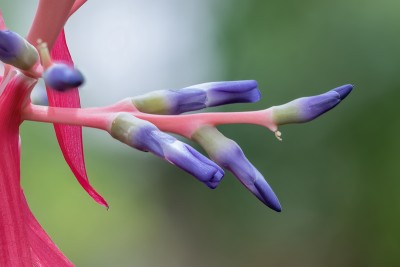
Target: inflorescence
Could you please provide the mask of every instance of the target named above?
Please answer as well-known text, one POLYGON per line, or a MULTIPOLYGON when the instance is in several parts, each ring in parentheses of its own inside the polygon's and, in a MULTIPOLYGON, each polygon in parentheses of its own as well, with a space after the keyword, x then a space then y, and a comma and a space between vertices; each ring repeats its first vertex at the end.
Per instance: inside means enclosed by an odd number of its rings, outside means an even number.
MULTIPOLYGON (((85 1, 78 0, 58 1, 41 0, 33 25, 26 39, 14 32, 7 29, 1 18, 0 25, 0 59, 4 64, 5 68, 0 87, 0 109, 5 107, 14 109, 13 114, 18 114, 18 125, 25 120, 54 123, 61 148, 68 163, 81 185, 99 203, 108 207, 107 203, 89 184, 84 167, 80 127, 91 127, 106 131, 114 138, 136 149, 154 154, 187 172, 212 189, 218 186, 224 175, 224 169, 229 171, 253 194, 262 202, 275 211, 282 211, 277 197, 263 176, 246 157, 238 144, 225 136, 217 129, 217 125, 242 123, 262 125, 272 131, 279 140, 283 139, 278 127, 283 124, 307 122, 316 118, 339 104, 353 89, 352 84, 343 85, 320 95, 300 98, 279 106, 275 106, 262 110, 246 112, 185 113, 211 107, 236 103, 251 103, 260 100, 261 95, 256 81, 250 80, 203 83, 176 90, 161 90, 126 99, 106 107, 80 108, 77 87, 84 83, 84 77, 73 65, 65 40, 63 28, 65 22, 85 1), (29 97, 33 87, 41 77, 45 81, 49 98, 49 106, 36 105, 31 102, 29 97), (206 157, 187 144, 167 133, 173 133, 194 141, 202 147, 211 159, 206 157), (43 18, 44 14, 58 17, 51 29, 47 29, 43 18), (73 157, 69 151, 68 147, 76 147, 73 157), (72 136, 79 142, 71 142, 72 136), (11 100, 18 104, 11 105, 11 100)), ((3 126, 0 131, 11 131, 11 127, 3 126)), ((0 262, 8 262, 0 256, 0 262)), ((14 201, 20 201, 24 205, 24 200, 18 199, 14 201)), ((18 135, 18 126, 15 131, 18 135)))
MULTIPOLYGON (((216 113, 197 114, 178 116, 182 113, 199 110, 203 108, 235 103, 257 102, 261 96, 256 80, 251 80, 226 82, 213 82, 195 85, 176 90, 161 90, 128 99, 109 107, 90 109, 67 109, 38 106, 28 103, 24 106, 23 119, 94 127, 108 131, 114 138, 136 149, 152 153, 168 161, 194 176, 211 188, 216 188, 224 175, 224 171, 217 164, 232 172, 255 196, 272 209, 280 211, 281 207, 274 193, 259 171, 248 161, 240 147, 217 130, 216 125, 228 123, 249 123, 262 125, 276 133, 277 138, 281 140, 281 134, 278 130, 279 125, 290 123, 300 123, 310 121, 334 107, 350 93, 353 85, 344 85, 321 95, 297 99, 286 104, 255 112, 216 113), (213 161, 209 160, 195 149, 163 131, 179 134, 200 144, 209 155, 213 161)), ((62 62, 53 62, 46 44, 39 38, 37 49, 21 36, 9 30, 1 30, 0 35, 1 49, 0 58, 3 62, 23 71, 28 72, 34 68, 43 70, 39 78, 43 78, 49 88, 59 91, 66 91, 82 85, 84 81, 83 75, 74 67, 62 62), (37 66, 39 57, 42 65, 37 66)))

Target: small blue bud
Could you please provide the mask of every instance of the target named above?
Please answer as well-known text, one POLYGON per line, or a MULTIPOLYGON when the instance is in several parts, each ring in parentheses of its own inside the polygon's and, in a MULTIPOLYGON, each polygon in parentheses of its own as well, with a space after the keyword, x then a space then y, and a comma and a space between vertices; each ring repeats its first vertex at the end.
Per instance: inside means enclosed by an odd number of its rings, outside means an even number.
POLYGON ((43 74, 43 78, 46 84, 53 89, 59 91, 64 91, 69 89, 78 87, 84 83, 84 78, 80 71, 74 68, 62 63, 57 63, 50 66, 43 74))

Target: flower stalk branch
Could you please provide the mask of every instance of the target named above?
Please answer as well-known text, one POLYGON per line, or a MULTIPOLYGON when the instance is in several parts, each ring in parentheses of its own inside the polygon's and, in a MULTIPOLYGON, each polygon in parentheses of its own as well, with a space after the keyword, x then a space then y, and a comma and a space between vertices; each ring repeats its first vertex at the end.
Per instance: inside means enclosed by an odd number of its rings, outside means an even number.
POLYGON ((26 106, 22 113, 22 119, 25 120, 72 125, 76 125, 110 131, 110 126, 115 117, 121 112, 126 112, 135 117, 151 122, 163 131, 177 134, 190 139, 194 132, 205 125, 210 125, 215 126, 225 124, 254 124, 263 126, 268 128, 275 133, 277 126, 271 119, 272 109, 242 112, 220 112, 196 114, 176 115, 159 115, 143 113, 138 111, 132 111, 128 110, 125 100, 117 104, 109 107, 99 108, 66 108, 42 106, 31 104, 26 106))

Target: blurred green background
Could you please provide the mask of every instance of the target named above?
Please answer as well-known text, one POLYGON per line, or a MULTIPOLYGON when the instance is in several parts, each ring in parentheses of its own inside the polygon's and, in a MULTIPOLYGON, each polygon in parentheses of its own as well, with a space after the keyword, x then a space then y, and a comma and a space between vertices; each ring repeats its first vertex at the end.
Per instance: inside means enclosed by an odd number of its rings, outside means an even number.
MULTIPOLYGON (((83 105, 111 103, 107 93, 128 96, 121 88, 131 88, 135 94, 154 89, 181 87, 206 81, 257 79, 264 97, 258 104, 233 105, 218 110, 230 111, 259 109, 286 102, 297 97, 317 94, 349 82, 356 86, 352 94, 339 106, 321 118, 308 124, 281 127, 284 141, 279 143, 270 132, 258 126, 236 125, 219 127, 225 134, 238 142, 254 165, 264 174, 280 199, 284 211, 279 214, 268 209, 249 193, 229 173, 216 191, 210 190, 185 173, 150 155, 132 150, 102 133, 90 129, 84 131, 87 169, 92 183, 111 205, 109 212, 94 203, 80 187, 66 165, 59 150, 51 125, 27 122, 22 127, 22 167, 23 185, 32 210, 42 225, 66 255, 78 266, 210 266, 251 267, 276 266, 400 266, 400 163, 400 121, 397 101, 400 97, 400 0, 318 1, 314 0, 294 1, 237 0, 201 1, 148 1, 146 5, 138 1, 91 1, 71 19, 67 34, 72 38, 81 25, 88 23, 100 38, 107 39, 108 33, 96 28, 96 8, 109 9, 102 18, 117 31, 125 21, 118 17, 120 9, 142 15, 134 16, 133 33, 127 29, 122 34, 131 37, 118 42, 129 42, 120 50, 145 55, 139 63, 134 57, 128 62, 137 68, 117 68, 125 56, 112 49, 100 51, 97 56, 106 72, 114 79, 113 72, 124 72, 135 78, 118 80, 109 86, 103 74, 87 75, 88 85, 83 90, 83 105), (170 27, 164 37, 153 32, 164 25, 177 25, 181 28, 170 27), (135 40, 134 29, 141 29, 143 36, 154 35, 153 39, 135 40), (150 57, 159 50, 169 57, 150 57), (160 66, 167 74, 147 66, 160 66), (134 48, 139 42, 145 43, 140 49, 134 48), (100 88, 93 80, 108 86, 100 88), (112 61, 103 59, 111 53, 112 61)), ((0 0, 0 4, 9 27, 25 34, 32 19, 37 1, 0 0)), ((84 71, 99 67, 97 61, 84 62, 85 52, 75 58, 84 71)), ((96 46, 82 33, 79 40, 72 40, 71 50, 79 50, 79 42, 96 46)), ((86 30, 88 37, 95 34, 86 30)))

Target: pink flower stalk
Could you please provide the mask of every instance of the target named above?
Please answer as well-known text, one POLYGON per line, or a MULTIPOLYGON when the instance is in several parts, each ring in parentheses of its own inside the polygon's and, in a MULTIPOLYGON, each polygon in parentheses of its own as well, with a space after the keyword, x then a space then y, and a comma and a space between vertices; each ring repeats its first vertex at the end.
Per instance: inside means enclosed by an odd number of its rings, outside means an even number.
POLYGON ((352 85, 344 85, 321 95, 296 100, 283 105, 257 111, 225 113, 212 113, 180 115, 181 113, 202 109, 208 107, 233 103, 254 102, 261 98, 256 81, 215 82, 196 85, 176 90, 162 90, 136 97, 128 98, 110 106, 97 108, 81 108, 77 86, 83 84, 83 75, 73 67, 73 62, 67 45, 63 28, 68 19, 86 0, 40 0, 37 12, 26 39, 13 32, 8 31, 0 13, 0 59, 4 64, 4 73, 0 81, 0 260, 0 266, 74 266, 71 262, 64 256, 41 227, 28 207, 20 182, 20 147, 19 126, 26 120, 53 123, 59 144, 66 161, 79 182, 92 198, 101 205, 108 207, 107 202, 94 189, 89 182, 86 172, 83 153, 82 136, 82 126, 96 128, 109 132, 112 137, 137 149, 152 153, 183 169, 211 188, 217 188, 225 172, 217 164, 232 172, 247 189, 266 205, 279 212, 282 208, 275 194, 262 175, 247 159, 238 145, 218 131, 216 127, 221 124, 243 123, 261 125, 273 131, 277 138, 281 140, 281 133, 277 130, 280 124, 305 122, 315 118, 334 107, 348 95, 352 89, 352 85), (49 106, 40 106, 32 104, 30 100, 31 91, 40 78, 45 79, 49 106), (207 158, 188 145, 164 132, 174 133, 199 143, 213 160, 207 158))

